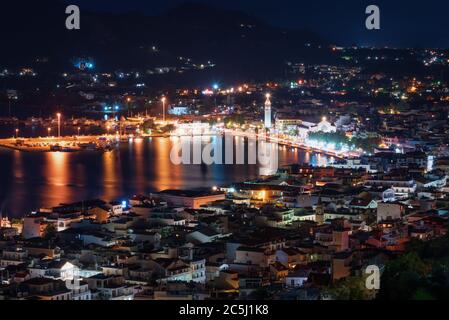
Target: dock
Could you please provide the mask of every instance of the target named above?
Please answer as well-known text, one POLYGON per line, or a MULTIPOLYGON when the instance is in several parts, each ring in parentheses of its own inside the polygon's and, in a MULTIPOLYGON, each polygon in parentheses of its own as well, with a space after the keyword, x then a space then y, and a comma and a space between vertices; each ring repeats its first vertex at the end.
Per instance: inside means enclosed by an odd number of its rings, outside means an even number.
POLYGON ((115 137, 109 136, 75 136, 71 137, 63 137, 59 138, 55 137, 24 138, 18 137, 19 138, 0 139, 0 148, 3 148, 15 150, 23 152, 67 152, 96 151, 102 151, 107 150, 107 146, 113 142, 115 137))

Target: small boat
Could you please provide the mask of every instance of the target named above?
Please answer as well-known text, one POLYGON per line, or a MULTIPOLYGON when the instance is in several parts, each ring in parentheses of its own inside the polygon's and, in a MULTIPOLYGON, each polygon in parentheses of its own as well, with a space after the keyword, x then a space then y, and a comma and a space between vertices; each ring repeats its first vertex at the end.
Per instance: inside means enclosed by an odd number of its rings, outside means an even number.
POLYGON ((66 153, 77 152, 81 150, 79 148, 69 147, 64 147, 62 150, 62 152, 68 152, 66 153))
POLYGON ((79 144, 79 147, 84 150, 87 150, 94 151, 98 149, 98 147, 96 143, 90 142, 91 143, 87 143, 79 144))
POLYGON ((59 145, 51 145, 50 147, 50 151, 55 152, 62 152, 63 150, 63 148, 59 145))

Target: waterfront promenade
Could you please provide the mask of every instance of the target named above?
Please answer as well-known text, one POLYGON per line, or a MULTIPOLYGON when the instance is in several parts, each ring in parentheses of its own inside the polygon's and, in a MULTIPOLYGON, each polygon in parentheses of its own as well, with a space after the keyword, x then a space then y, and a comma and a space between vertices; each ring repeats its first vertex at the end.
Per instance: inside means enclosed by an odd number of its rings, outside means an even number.
POLYGON ((115 137, 109 136, 72 136, 70 137, 53 137, 23 138, 20 137, 16 138, 0 139, 0 148, 6 148, 26 152, 35 152, 70 151, 74 152, 88 149, 93 150, 97 149, 100 150, 110 142, 115 137))

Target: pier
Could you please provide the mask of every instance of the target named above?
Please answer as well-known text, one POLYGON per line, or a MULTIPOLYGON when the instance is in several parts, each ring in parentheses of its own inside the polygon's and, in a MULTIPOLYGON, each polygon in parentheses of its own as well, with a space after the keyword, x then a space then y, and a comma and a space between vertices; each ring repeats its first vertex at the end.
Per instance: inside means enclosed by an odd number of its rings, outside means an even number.
POLYGON ((68 152, 91 151, 101 151, 108 150, 113 142, 115 142, 115 136, 74 136, 72 137, 63 137, 59 138, 55 137, 41 138, 43 137, 35 138, 25 138, 17 137, 19 138, 0 139, 0 148, 5 148, 25 152, 68 152))

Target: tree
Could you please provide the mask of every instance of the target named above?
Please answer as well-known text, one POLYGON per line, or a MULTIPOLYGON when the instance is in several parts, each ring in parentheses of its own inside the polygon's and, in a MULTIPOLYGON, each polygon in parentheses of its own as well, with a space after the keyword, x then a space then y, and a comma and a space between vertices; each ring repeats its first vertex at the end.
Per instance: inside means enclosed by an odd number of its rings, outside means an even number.
POLYGON ((165 126, 161 128, 160 127, 160 131, 163 133, 169 133, 175 130, 175 126, 171 124, 169 124, 165 126))
POLYGON ((259 288, 253 292, 248 296, 248 300, 253 300, 262 301, 267 300, 269 299, 271 295, 270 294, 267 290, 266 288, 261 287, 259 288))
POLYGON ((43 234, 43 238, 46 240, 50 240, 55 238, 57 234, 58 233, 56 228, 53 224, 49 224, 45 229, 43 234))
POLYGON ((245 119, 243 115, 239 114, 234 114, 225 118, 224 122, 228 127, 232 127, 233 124, 241 125, 245 124, 245 119))
POLYGON ((435 300, 431 293, 424 288, 420 288, 414 293, 413 300, 435 300))
POLYGON ((425 277, 428 273, 430 268, 419 256, 416 252, 409 252, 389 262, 386 267, 381 278, 381 287, 379 293, 378 298, 382 300, 410 300, 414 298, 418 289, 426 285, 425 282, 425 277))
POLYGON ((350 276, 338 282, 328 289, 326 293, 336 300, 373 300, 376 295, 376 291, 367 289, 366 284, 367 276, 350 276))
POLYGON ((430 241, 411 240, 407 246, 407 254, 402 255, 388 263, 382 276, 381 281, 381 289, 378 296, 379 299, 390 300, 433 300, 431 299, 445 300, 449 300, 449 233, 444 236, 430 241))
POLYGON ((153 130, 155 129, 155 124, 153 120, 147 120, 143 123, 142 127, 144 131, 153 130))
POLYGON ((349 138, 344 134, 342 133, 335 133, 315 132, 311 132, 313 133, 309 133, 309 138, 310 140, 314 140, 321 141, 326 143, 343 144, 349 144, 350 142, 349 138))

